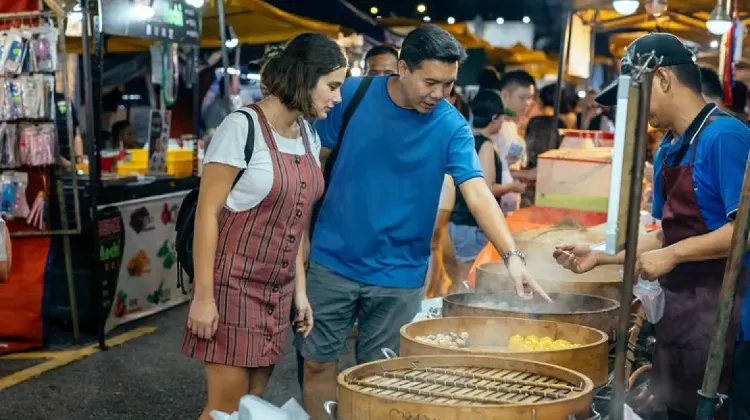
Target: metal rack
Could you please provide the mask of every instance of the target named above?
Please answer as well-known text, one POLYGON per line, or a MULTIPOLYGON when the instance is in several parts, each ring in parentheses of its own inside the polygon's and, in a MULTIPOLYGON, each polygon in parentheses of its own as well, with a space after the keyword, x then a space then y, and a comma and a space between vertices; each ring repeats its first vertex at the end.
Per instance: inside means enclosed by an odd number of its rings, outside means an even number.
MULTIPOLYGON (((49 170, 54 171, 56 180, 55 185, 61 221, 61 229, 57 230, 11 232, 10 237, 40 237, 61 235, 63 242, 65 267, 74 340, 77 344, 80 339, 80 330, 78 309, 76 297, 71 254, 70 235, 76 235, 81 233, 80 199, 78 193, 78 180, 76 170, 71 171, 71 176, 73 188, 73 198, 75 222, 75 228, 70 228, 64 193, 62 163, 59 147, 54 147, 57 164, 51 166, 49 170)), ((21 23, 46 20, 51 23, 55 22, 59 32, 58 41, 58 50, 59 54, 58 65, 64 65, 67 61, 67 55, 65 46, 64 25, 64 16, 45 10, 0 14, 0 22, 4 23, 17 21, 21 21, 21 23)), ((74 143, 74 131, 72 119, 72 114, 67 112, 67 126, 69 146, 70 150, 75 150, 74 143)), ((67 71, 62 71, 64 87, 63 93, 66 101, 70 102, 70 96, 67 71)))

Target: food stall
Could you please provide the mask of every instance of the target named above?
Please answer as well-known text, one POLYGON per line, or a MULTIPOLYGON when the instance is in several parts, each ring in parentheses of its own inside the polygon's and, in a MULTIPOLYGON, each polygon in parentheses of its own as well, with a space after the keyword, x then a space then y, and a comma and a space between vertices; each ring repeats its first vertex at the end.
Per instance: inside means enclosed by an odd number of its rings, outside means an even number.
MULTIPOLYGON (((192 137, 198 133, 199 109, 197 82, 196 63, 199 46, 211 50, 221 46, 218 3, 210 1, 199 13, 186 2, 170 1, 168 9, 159 8, 152 18, 139 21, 113 20, 109 8, 126 7, 127 1, 104 2, 101 9, 91 0, 80 12, 79 22, 68 25, 65 38, 60 35, 61 45, 81 59, 69 61, 62 75, 81 82, 80 103, 81 132, 87 136, 84 143, 92 145, 87 161, 78 165, 79 171, 64 177, 64 191, 48 200, 65 204, 60 210, 50 205, 48 218, 51 229, 61 231, 64 224, 69 224, 70 247, 62 236, 16 238, 13 243, 16 258, 10 281, 0 287, 0 307, 5 318, 14 322, 0 322, 0 352, 14 351, 43 346, 53 333, 60 331, 66 334, 80 323, 83 332, 96 334, 103 345, 105 333, 117 326, 187 301, 190 285, 177 283, 174 249, 174 218, 184 195, 198 185, 196 144, 192 137), (156 83, 162 87, 151 110, 147 147, 114 153, 105 148, 103 137, 93 135, 102 132, 101 111, 104 74, 104 54, 133 53, 148 54, 153 44, 165 40, 169 43, 155 55, 167 74, 180 74, 180 80, 156 83), (150 171, 149 163, 158 147, 164 151, 165 168, 150 171), (72 249, 70 255, 70 282, 65 282, 67 248, 72 249), (83 33, 81 21, 94 20, 93 32, 83 33), (72 220, 76 214, 86 215, 79 222, 72 220)), ((303 32, 322 32, 336 38, 341 31, 341 27, 291 15, 260 0, 226 0, 226 25, 232 25, 241 44, 258 44, 285 41, 303 32)), ((65 87, 75 89, 76 83, 65 82, 65 87)), ((37 7, 37 1, 30 1, 30 8, 37 7)))

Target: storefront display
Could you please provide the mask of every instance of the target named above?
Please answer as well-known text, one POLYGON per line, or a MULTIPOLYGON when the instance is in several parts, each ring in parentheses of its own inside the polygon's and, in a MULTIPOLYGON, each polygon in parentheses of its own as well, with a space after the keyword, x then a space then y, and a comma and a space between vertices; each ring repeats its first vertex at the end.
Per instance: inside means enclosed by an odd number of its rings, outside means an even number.
POLYGON ((99 211, 98 233, 99 237, 99 262, 101 266, 102 314, 106 316, 105 333, 119 325, 188 301, 188 291, 176 290, 177 268, 174 246, 175 236, 174 224, 179 207, 187 191, 102 206, 99 211))

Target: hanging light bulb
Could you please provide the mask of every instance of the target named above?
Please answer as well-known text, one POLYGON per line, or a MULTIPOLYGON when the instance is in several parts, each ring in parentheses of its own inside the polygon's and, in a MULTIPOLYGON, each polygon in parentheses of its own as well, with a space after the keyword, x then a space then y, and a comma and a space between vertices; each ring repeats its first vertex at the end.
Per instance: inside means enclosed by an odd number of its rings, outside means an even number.
POLYGON ((454 24, 455 22, 455 18, 453 17, 448 17, 447 19, 447 23, 450 24, 454 24))
POLYGON ((716 6, 711 13, 709 17, 706 22, 706 27, 711 34, 718 35, 723 35, 730 29, 732 24, 730 16, 726 12, 722 7, 720 0, 716 6))
POLYGON ((144 4, 134 4, 131 10, 132 15, 135 20, 142 21, 146 21, 150 19, 154 16, 155 12, 152 6, 144 4))
POLYGON ((227 25, 226 28, 226 37, 225 44, 226 48, 232 49, 236 47, 239 43, 239 41, 235 31, 232 25, 227 25))
POLYGON ((649 15, 656 16, 660 16, 667 11, 668 6, 667 5, 667 0, 647 0, 644 6, 645 10, 649 15))
POLYGON ((611 3, 613 7, 618 14, 625 15, 629 15, 635 13, 640 5, 640 2, 637 0, 615 0, 611 3))

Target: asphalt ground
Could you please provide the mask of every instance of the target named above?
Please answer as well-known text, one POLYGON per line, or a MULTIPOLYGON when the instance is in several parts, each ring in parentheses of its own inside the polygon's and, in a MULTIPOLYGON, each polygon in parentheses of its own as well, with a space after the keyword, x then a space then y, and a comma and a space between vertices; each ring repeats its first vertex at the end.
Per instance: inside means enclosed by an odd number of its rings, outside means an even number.
MULTIPOLYGON (((205 402, 205 382, 201 362, 188 359, 180 354, 183 327, 188 305, 183 305, 113 331, 109 336, 116 341, 118 335, 143 334, 103 351, 82 349, 84 356, 63 365, 16 384, 11 375, 46 362, 53 364, 55 359, 30 359, 12 360, 0 359, 0 420, 79 420, 86 419, 109 420, 186 420, 197 419, 205 402)), ((297 381, 296 357, 292 346, 290 333, 286 346, 287 350, 283 360, 274 371, 264 398, 278 407, 292 397, 301 402, 301 394, 297 381)), ((342 368, 354 365, 353 343, 349 342, 341 364, 342 368)), ((74 351, 72 360, 80 356, 75 348, 62 350, 74 351)))

